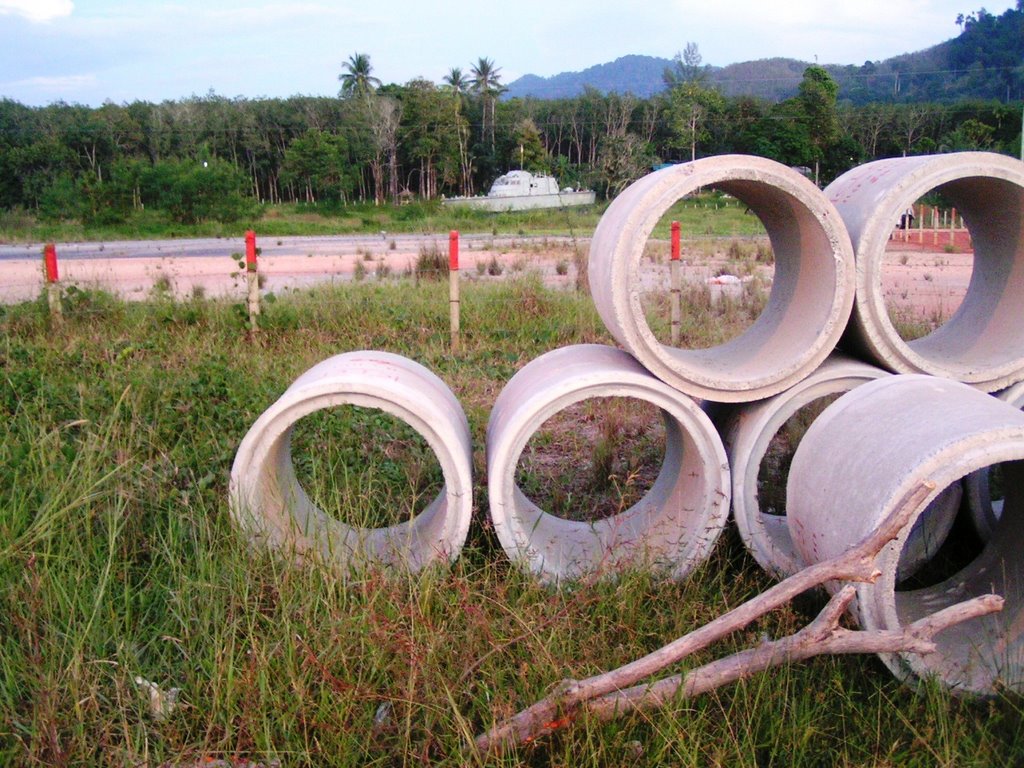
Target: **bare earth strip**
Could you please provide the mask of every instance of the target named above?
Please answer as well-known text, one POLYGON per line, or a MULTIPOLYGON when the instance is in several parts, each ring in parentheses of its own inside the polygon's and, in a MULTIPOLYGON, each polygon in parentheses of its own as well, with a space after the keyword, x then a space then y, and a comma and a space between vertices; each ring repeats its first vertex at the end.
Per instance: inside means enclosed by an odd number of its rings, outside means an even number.
MULTIPOLYGON (((240 240, 209 239, 57 244, 62 285, 103 289, 127 299, 146 299, 155 285, 162 285, 180 299, 199 292, 207 296, 245 297, 245 276, 238 263, 245 247, 240 240)), ((388 272, 394 277, 412 269, 422 249, 436 249, 447 259, 448 233, 441 235, 390 235, 262 238, 259 265, 265 290, 280 293, 323 283, 349 282, 361 266, 367 280, 388 272)), ((885 261, 883 292, 892 311, 934 319, 947 318, 957 309, 970 279, 973 259, 968 242, 932 244, 927 234, 923 243, 893 241, 885 261)), ((465 277, 473 279, 499 279, 527 270, 539 272, 548 286, 574 286, 576 261, 587 257, 589 240, 564 237, 494 237, 487 235, 462 235, 460 242, 460 266, 465 277), (490 275, 485 267, 493 261, 500 265, 501 275, 490 275)), ((36 299, 43 287, 42 244, 0 245, 0 304, 36 299)), ((725 256, 728 239, 718 247, 683 253, 684 279, 701 283, 731 266, 725 256)), ((667 287, 668 265, 663 246, 652 241, 651 248, 659 253, 642 265, 645 288, 667 287)))

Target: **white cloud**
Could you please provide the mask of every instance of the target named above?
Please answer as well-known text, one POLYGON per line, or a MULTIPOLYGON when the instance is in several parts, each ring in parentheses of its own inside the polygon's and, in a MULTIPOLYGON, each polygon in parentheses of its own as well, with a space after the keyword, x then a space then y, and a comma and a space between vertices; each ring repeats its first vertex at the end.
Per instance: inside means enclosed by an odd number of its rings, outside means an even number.
POLYGON ((25 88, 42 90, 50 92, 66 92, 96 85, 97 81, 95 74, 86 74, 82 75, 54 76, 37 76, 6 83, 0 83, 0 87, 19 89, 25 88))
POLYGON ((0 15, 13 15, 20 16, 32 22, 46 22, 71 15, 74 9, 73 0, 0 0, 0 15))

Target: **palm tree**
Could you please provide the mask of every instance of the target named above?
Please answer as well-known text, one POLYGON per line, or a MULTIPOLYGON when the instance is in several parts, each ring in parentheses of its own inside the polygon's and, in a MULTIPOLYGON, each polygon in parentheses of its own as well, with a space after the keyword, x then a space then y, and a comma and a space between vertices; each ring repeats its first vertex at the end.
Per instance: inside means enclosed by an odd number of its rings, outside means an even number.
POLYGON ((472 83, 468 76, 463 73, 460 67, 452 67, 449 72, 443 79, 443 87, 452 95, 454 106, 453 118, 457 136, 460 162, 461 190, 463 195, 468 196, 472 195, 472 158, 470 157, 468 145, 469 133, 468 125, 461 112, 462 100, 470 90, 472 83))
POLYGON ((337 76, 341 84, 341 97, 356 96, 365 96, 382 83, 379 79, 371 75, 372 69, 369 55, 362 53, 353 53, 342 66, 346 71, 337 76))
POLYGON ((452 67, 447 75, 443 77, 444 88, 451 91, 454 96, 461 96, 468 93, 472 84, 468 76, 464 74, 461 68, 457 67, 452 67))
POLYGON ((485 57, 480 57, 471 70, 473 77, 473 90, 479 94, 483 102, 482 132, 486 135, 489 129, 491 149, 493 154, 495 143, 495 105, 499 96, 507 90, 500 82, 500 69, 494 65, 494 61, 485 57))

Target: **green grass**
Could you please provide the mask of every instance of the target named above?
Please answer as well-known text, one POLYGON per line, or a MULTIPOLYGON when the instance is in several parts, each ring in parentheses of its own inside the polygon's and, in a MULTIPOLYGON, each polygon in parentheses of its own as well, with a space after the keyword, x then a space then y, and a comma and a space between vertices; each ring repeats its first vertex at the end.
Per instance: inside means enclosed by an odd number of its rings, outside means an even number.
MULTIPOLYGON (((585 722, 518 752, 481 759, 466 748, 471 736, 548 692, 555 681, 612 668, 699 626, 770 584, 728 530, 708 562, 682 583, 662 583, 641 572, 552 592, 507 562, 488 525, 483 449, 486 421, 495 397, 513 373, 545 350, 571 343, 609 341, 586 296, 549 290, 527 275, 505 284, 468 283, 463 292, 463 351, 456 357, 447 351, 447 288, 442 281, 368 282, 295 294, 266 306, 260 333, 250 339, 240 307, 217 301, 124 303, 100 293, 80 292, 66 300, 64 327, 51 328, 43 301, 0 309, 0 765, 200 765, 205 758, 277 761, 282 765, 546 765, 573 766, 836 765, 1018 765, 1024 758, 1024 709, 1018 696, 961 701, 930 685, 916 691, 901 685, 872 657, 825 658, 776 670, 696 700, 608 724, 585 722), (228 473, 237 446, 252 423, 303 370, 330 355, 365 347, 405 354, 433 369, 452 387, 467 411, 474 439, 475 517, 468 543, 456 564, 413 577, 370 570, 349 575, 247 547, 230 523, 226 503, 228 473), (181 692, 179 707, 162 720, 153 714, 133 682, 136 675, 181 692)), ((387 460, 386 423, 357 412, 308 426, 309 482, 327 495, 340 464, 362 468, 342 439, 358 420, 376 442, 372 454, 387 460), (329 437, 333 447, 319 455, 311 446, 329 437)), ((812 598, 780 611, 693 661, 794 630, 815 606, 812 598)), ((391 478, 382 469, 378 478, 400 498, 415 478, 391 478)), ((414 441, 398 436, 402 449, 417 453, 414 441)))
MULTIPOLYGON (((258 219, 226 224, 211 221, 192 225, 172 223, 162 212, 147 210, 134 213, 121 224, 86 226, 76 221, 43 221, 24 211, 0 212, 0 243, 88 241, 200 237, 240 238, 251 227, 262 237, 313 235, 435 233, 455 229, 465 233, 490 233, 496 235, 572 235, 589 238, 609 203, 573 208, 535 210, 511 213, 491 213, 443 206, 438 200, 400 206, 363 204, 343 206, 264 205, 258 219)), ((711 192, 678 202, 657 225, 653 236, 668 239, 670 221, 680 220, 683 237, 706 236, 742 236, 763 234, 763 229, 758 220, 739 201, 711 192)))

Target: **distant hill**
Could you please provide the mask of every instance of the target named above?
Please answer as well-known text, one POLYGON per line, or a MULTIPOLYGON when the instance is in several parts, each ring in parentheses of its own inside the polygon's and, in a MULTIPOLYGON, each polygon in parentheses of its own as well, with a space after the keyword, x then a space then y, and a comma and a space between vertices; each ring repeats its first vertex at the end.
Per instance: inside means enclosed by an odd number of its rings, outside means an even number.
POLYGON ((530 74, 523 76, 508 85, 507 98, 524 97, 528 96, 544 99, 567 98, 581 94, 587 86, 605 93, 629 93, 646 98, 665 89, 662 77, 666 67, 672 65, 671 59, 640 55, 626 55, 610 63, 597 65, 579 72, 567 72, 544 78, 530 74))
MULTIPOLYGON (((1018 1, 1018 7, 997 16, 981 10, 965 17, 961 35, 928 49, 862 65, 823 65, 840 84, 840 99, 860 104, 876 101, 918 101, 945 102, 969 99, 993 99, 1011 101, 1024 99, 1024 3, 1018 1)), ((640 55, 630 55, 577 72, 565 72, 546 78, 530 74, 509 83, 506 98, 527 97, 549 99, 574 97, 590 87, 604 93, 630 93, 645 98, 664 90, 663 72, 674 63, 669 59, 640 55)), ((724 67, 704 67, 710 82, 728 96, 750 96, 776 101, 794 96, 805 69, 810 63, 788 58, 773 58, 732 64, 724 67)))

